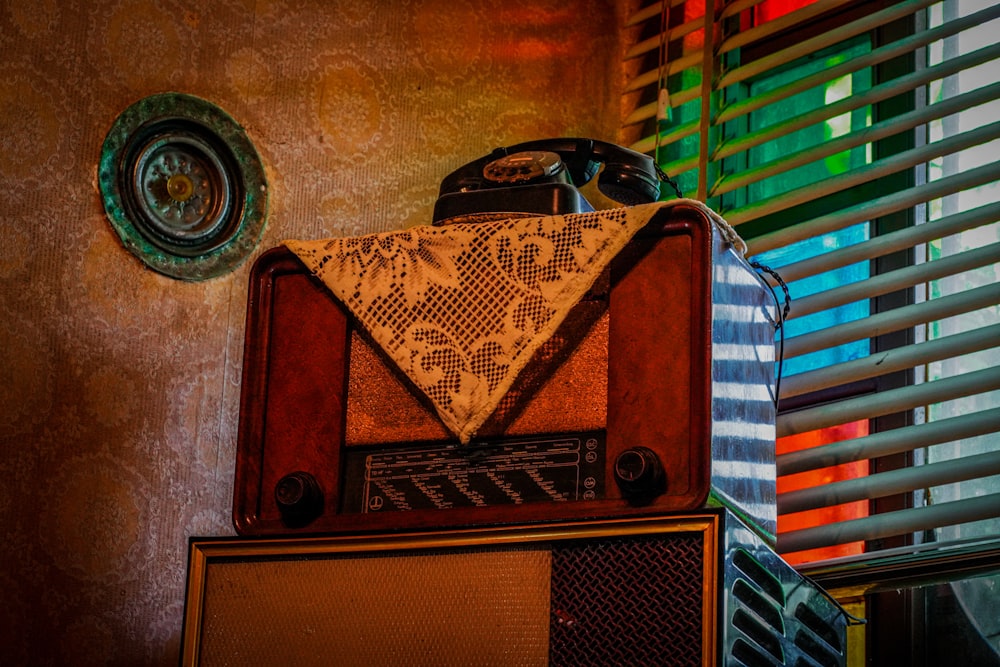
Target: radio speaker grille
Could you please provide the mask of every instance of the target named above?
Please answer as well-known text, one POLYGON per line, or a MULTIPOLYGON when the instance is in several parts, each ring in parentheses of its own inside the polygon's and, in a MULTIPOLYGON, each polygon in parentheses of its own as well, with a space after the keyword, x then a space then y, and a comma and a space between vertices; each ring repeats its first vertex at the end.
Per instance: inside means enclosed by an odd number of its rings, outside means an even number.
POLYGON ((703 544, 701 535, 678 534, 666 539, 614 540, 562 545, 552 551, 550 665, 640 665, 667 664, 681 666, 702 664, 703 544))
POLYGON ((314 560, 294 559, 228 561, 210 570, 206 577, 200 657, 198 664, 238 666, 301 665, 404 665, 416 667, 464 667, 498 665, 544 665, 546 660, 549 554, 545 549, 503 548, 486 551, 459 549, 429 553, 391 552, 380 556, 343 554, 314 560))

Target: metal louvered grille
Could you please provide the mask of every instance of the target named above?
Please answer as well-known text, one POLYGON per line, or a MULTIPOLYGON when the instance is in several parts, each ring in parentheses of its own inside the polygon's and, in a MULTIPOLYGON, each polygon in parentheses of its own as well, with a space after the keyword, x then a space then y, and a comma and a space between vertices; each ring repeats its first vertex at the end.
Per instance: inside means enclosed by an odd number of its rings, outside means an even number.
POLYGON ((842 667, 846 661, 844 629, 845 621, 836 607, 825 599, 819 591, 806 583, 793 569, 769 551, 759 551, 756 556, 742 548, 736 548, 727 559, 727 612, 729 617, 728 640, 731 644, 727 665, 738 667, 771 667, 808 665, 812 667, 842 667))
POLYGON ((702 664, 703 574, 703 540, 701 535, 684 533, 667 538, 636 540, 610 540, 559 545, 552 551, 550 653, 550 665, 670 665, 679 667, 702 664))

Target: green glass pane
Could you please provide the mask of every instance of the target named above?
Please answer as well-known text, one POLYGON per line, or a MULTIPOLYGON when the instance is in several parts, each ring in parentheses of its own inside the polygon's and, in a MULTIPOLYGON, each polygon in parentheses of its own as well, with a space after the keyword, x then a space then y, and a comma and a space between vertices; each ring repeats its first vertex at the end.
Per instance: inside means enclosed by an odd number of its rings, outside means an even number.
MULTIPOLYGON (((724 131, 727 136, 743 131, 750 134, 789 125, 793 119, 867 90, 872 85, 870 71, 865 70, 810 88, 753 112, 746 119, 735 121, 724 131)), ((826 119, 797 130, 791 130, 736 157, 723 162, 723 173, 734 173, 743 168, 755 168, 822 145, 834 138, 859 130, 870 124, 870 109, 864 108, 826 119)), ((824 157, 774 177, 751 184, 745 189, 722 196, 722 209, 768 199, 865 165, 871 160, 865 146, 824 157)), ((795 299, 868 278, 870 273, 868 262, 863 262, 790 283, 793 318, 786 323, 785 337, 797 336, 841 323, 866 318, 870 313, 869 302, 865 300, 799 318, 794 317, 795 299)), ((867 38, 859 38, 813 56, 800 59, 783 69, 751 81, 743 91, 726 90, 726 95, 759 96, 863 54, 871 48, 867 38)), ((804 241, 757 256, 757 260, 779 271, 781 266, 867 240, 869 236, 868 222, 804 241)), ((871 347, 866 339, 786 360, 782 371, 789 375, 867 356, 871 347)))
MULTIPOLYGON (((833 103, 864 92, 872 86, 870 70, 865 69, 805 90, 749 114, 744 132, 753 133, 789 127, 789 131, 776 133, 776 137, 748 151, 745 156, 723 162, 722 173, 735 173, 744 168, 755 168, 822 145, 837 137, 862 129, 871 123, 870 110, 867 106, 857 110, 828 118, 799 129, 792 129, 792 123, 801 116, 824 108, 833 103)), ((745 191, 731 196, 732 201, 723 200, 723 209, 742 203, 743 199, 752 202, 770 198, 801 187, 811 185, 867 164, 870 160, 867 147, 861 146, 813 161, 779 175, 750 185, 745 191)), ((724 91, 728 95, 759 96, 863 54, 871 48, 867 39, 857 39, 811 57, 799 59, 789 67, 751 81, 743 92, 724 91)), ((725 134, 729 137, 731 130, 727 127, 725 134)))

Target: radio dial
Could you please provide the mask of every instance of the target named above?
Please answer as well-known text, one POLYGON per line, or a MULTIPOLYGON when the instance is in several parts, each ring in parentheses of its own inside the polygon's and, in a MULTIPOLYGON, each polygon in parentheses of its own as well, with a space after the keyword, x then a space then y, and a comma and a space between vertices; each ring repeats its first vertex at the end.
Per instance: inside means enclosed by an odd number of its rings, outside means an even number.
POLYGON ((665 492, 666 488, 666 476, 662 465, 656 453, 647 447, 634 447, 625 450, 616 457, 614 465, 614 477, 624 497, 631 502, 639 504, 650 501, 654 497, 665 492))
POLYGON ((483 175, 487 180, 497 184, 511 185, 527 183, 536 179, 552 177, 558 174, 564 165, 558 154, 547 151, 524 151, 500 157, 488 163, 483 169, 483 175))
POLYGON ((287 525, 300 527, 310 522, 322 513, 323 505, 323 495, 318 483, 312 475, 306 472, 298 471, 284 476, 276 483, 274 494, 276 503, 284 521, 287 525))

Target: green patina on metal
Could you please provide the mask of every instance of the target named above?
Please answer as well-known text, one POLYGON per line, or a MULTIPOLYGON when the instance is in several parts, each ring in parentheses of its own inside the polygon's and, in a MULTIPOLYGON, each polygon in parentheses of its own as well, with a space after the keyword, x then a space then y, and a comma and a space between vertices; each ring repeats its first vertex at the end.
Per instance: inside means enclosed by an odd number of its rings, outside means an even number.
POLYGON ((269 193, 264 171, 257 151, 241 126, 216 105, 191 95, 173 92, 150 96, 131 105, 116 119, 104 141, 98 169, 98 182, 107 216, 126 248, 154 270, 175 278, 194 281, 209 279, 228 272, 241 264, 255 249, 266 225, 269 193))

